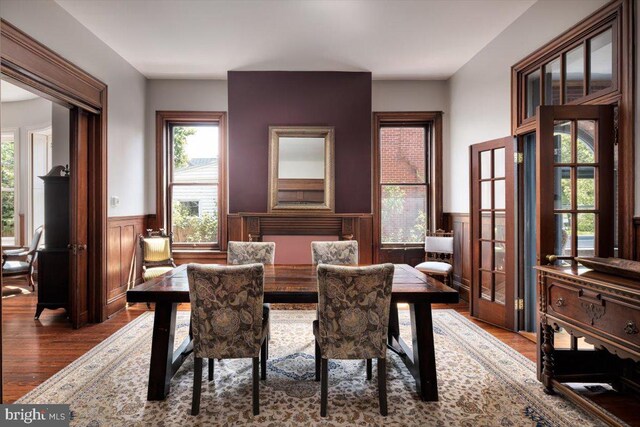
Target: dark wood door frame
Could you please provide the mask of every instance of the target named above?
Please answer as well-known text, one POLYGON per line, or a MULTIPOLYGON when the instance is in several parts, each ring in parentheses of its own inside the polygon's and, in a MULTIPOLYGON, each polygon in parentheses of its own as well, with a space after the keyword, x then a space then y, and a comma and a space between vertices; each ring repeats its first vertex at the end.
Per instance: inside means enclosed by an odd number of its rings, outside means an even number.
MULTIPOLYGON (((87 283, 91 283, 84 292, 87 297, 85 304, 87 322, 100 322, 106 319, 106 277, 107 205, 107 85, 62 57, 6 21, 0 19, 0 71, 5 79, 25 88, 47 99, 70 108, 71 123, 77 122, 79 115, 86 113, 88 122, 86 133, 71 132, 71 138, 78 138, 84 135, 88 148, 88 192, 91 196, 87 207, 88 239, 87 243, 88 269, 87 283)), ((77 140, 71 140, 71 146, 77 146, 77 140)), ((80 304, 77 300, 70 304, 80 304)))

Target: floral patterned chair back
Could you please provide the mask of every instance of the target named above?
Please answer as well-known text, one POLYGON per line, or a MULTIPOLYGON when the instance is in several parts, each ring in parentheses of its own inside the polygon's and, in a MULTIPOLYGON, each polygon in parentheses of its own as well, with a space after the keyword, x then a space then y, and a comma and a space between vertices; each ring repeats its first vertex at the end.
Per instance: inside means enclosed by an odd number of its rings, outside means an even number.
POLYGON ((264 335, 263 327, 263 295, 264 269, 262 264, 255 263, 241 266, 210 266, 191 264, 187 267, 191 307, 191 319, 194 349, 194 356, 198 358, 253 358, 260 354, 261 340, 264 335))
POLYGON ((275 243, 271 242, 244 242, 228 241, 227 264, 240 265, 254 263, 261 263, 267 265, 274 264, 275 256, 275 243))
POLYGON ((323 265, 318 265, 318 326, 319 332, 317 337, 323 359, 362 359, 385 358, 394 268, 394 264, 382 264, 365 267, 354 267, 323 265))
POLYGON ((316 242, 311 242, 312 252, 312 260, 313 264, 351 265, 358 265, 358 242, 354 240, 348 240, 346 241, 338 241, 316 242))

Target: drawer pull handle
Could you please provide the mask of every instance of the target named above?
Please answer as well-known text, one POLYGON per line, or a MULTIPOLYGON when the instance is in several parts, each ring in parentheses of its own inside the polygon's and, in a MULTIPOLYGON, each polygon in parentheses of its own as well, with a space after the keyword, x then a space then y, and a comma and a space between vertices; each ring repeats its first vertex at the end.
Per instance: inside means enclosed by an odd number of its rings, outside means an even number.
POLYGON ((629 335, 639 334, 638 333, 639 331, 634 321, 628 321, 624 329, 625 333, 629 335))
POLYGON ((556 301, 556 306, 559 307, 565 306, 565 300, 562 298, 558 298, 556 301))

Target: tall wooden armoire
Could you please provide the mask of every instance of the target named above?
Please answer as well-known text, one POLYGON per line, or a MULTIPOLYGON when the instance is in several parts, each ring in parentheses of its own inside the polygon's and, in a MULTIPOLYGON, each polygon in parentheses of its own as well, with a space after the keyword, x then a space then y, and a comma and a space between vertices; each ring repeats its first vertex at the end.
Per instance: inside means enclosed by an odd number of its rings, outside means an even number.
POLYGON ((70 234, 70 179, 63 167, 56 166, 47 175, 38 177, 44 181, 44 218, 45 242, 44 247, 38 250, 38 300, 35 318, 38 319, 44 308, 53 309, 63 308, 69 312, 69 251, 68 247, 70 234))

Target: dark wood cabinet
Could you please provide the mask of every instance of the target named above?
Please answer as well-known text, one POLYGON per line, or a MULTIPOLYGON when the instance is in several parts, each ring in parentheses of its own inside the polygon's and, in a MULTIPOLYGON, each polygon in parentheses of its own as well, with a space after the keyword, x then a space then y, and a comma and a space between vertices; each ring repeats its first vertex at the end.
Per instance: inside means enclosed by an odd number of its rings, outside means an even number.
POLYGON ((44 194, 45 246, 38 251, 38 300, 35 318, 38 318, 45 308, 51 309, 64 308, 68 311, 69 307, 69 252, 68 248, 70 228, 70 205, 69 200, 70 181, 69 176, 48 175, 40 177, 44 182, 44 194))
POLYGON ((566 383, 608 383, 621 394, 640 396, 640 282, 582 268, 545 267, 537 267, 539 276, 538 287, 540 326, 538 333, 539 354, 538 361, 538 378, 543 384, 547 393, 560 392, 608 422, 615 422, 608 418, 608 413, 599 410, 586 399, 572 390, 566 383), (556 334, 561 329, 571 335, 567 348, 560 348, 556 334), (594 347, 578 346, 578 337, 594 347))

